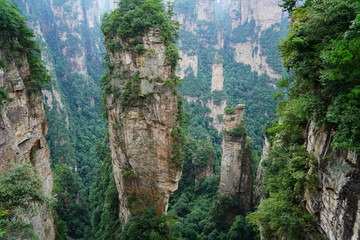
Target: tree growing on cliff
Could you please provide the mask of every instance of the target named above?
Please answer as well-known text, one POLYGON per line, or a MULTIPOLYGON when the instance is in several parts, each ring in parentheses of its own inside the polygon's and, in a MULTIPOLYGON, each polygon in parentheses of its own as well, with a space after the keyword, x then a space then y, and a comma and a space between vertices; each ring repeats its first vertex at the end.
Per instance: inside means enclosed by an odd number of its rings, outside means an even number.
POLYGON ((290 7, 291 18, 290 29, 286 39, 281 43, 280 47, 285 66, 295 74, 293 78, 281 80, 280 85, 287 87, 291 83, 289 98, 280 104, 278 111, 281 123, 276 123, 274 127, 268 131, 274 134, 275 138, 268 159, 264 161, 266 189, 270 197, 262 202, 255 212, 249 216, 250 222, 259 226, 263 236, 268 239, 282 238, 291 239, 302 239, 309 236, 315 239, 322 239, 316 228, 314 218, 305 208, 303 200, 305 190, 314 191, 319 191, 319 181, 315 173, 319 162, 306 151, 304 134, 310 121, 322 126, 326 131, 332 131, 333 135, 332 148, 335 152, 342 150, 350 150, 359 152, 360 136, 360 122, 358 118, 360 111, 359 98, 360 94, 359 79, 360 75, 359 54, 360 49, 359 32, 359 14, 360 6, 357 0, 324 0, 314 1, 308 0, 303 5, 295 7, 287 4, 296 1, 285 1, 285 8, 290 7))
POLYGON ((35 168, 28 163, 22 163, 14 166, 4 174, 0 174, 0 229, 6 239, 19 239, 36 238, 32 223, 31 224, 32 218, 36 215, 38 206, 44 203, 50 205, 53 199, 44 195, 42 184, 42 180, 35 168))
MULTIPOLYGON (((119 6, 110 14, 105 13, 103 19, 101 29, 105 37, 105 42, 109 47, 113 43, 111 39, 115 35, 124 41, 136 48, 141 49, 141 42, 139 42, 138 37, 142 35, 151 28, 158 28, 160 31, 167 50, 168 59, 172 64, 174 70, 180 58, 177 49, 174 45, 175 42, 178 37, 178 32, 180 25, 177 21, 171 19, 172 15, 171 8, 166 10, 164 3, 160 0, 147 0, 141 1, 123 0, 119 2, 119 6)), ((127 47, 114 44, 116 45, 118 50, 127 47)))
POLYGON ((25 55, 29 64, 30 70, 30 74, 27 81, 29 91, 40 91, 42 86, 49 83, 51 79, 45 67, 40 59, 41 52, 40 48, 33 38, 35 37, 32 31, 27 25, 25 17, 21 16, 17 7, 14 3, 10 3, 6 0, 0 0, 0 13, 1 11, 0 20, 0 39, 1 49, 6 50, 6 59, 0 59, 1 64, 1 68, 3 68, 8 60, 13 57, 15 58, 21 55, 25 55))

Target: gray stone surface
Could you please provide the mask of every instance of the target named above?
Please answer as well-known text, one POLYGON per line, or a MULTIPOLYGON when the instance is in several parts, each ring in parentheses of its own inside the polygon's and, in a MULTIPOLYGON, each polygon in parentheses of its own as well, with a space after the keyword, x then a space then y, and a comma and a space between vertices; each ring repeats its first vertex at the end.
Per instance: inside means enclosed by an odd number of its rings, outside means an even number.
POLYGON ((221 167, 219 194, 220 196, 233 197, 240 200, 240 208, 243 213, 246 213, 250 210, 252 202, 252 190, 253 180, 251 170, 252 161, 250 154, 250 146, 247 145, 246 134, 238 137, 233 137, 226 133, 226 131, 230 131, 239 126, 243 126, 244 124, 242 120, 245 105, 240 104, 235 108, 234 113, 226 113, 224 119, 223 149, 223 153, 221 167))
MULTIPOLYGON (((182 166, 176 163, 176 160, 171 160, 175 138, 171 134, 173 129, 179 125, 178 114, 178 100, 173 87, 165 83, 167 79, 172 78, 174 74, 165 54, 166 48, 164 44, 160 39, 160 33, 158 29, 152 29, 140 39, 147 51, 141 55, 135 53, 131 48, 126 51, 108 52, 113 62, 122 64, 116 64, 110 77, 110 82, 116 89, 117 94, 107 94, 107 108, 110 146, 112 157, 115 181, 119 192, 120 208, 120 217, 124 222, 130 214, 139 215, 145 208, 154 207, 160 215, 167 212, 169 196, 177 189, 182 171, 182 166), (137 100, 130 106, 123 107, 121 96, 127 82, 134 77, 139 72, 140 82, 140 93, 137 100), (115 77, 125 70, 126 74, 123 78, 115 77)), ((122 45, 127 44, 114 37, 113 41, 118 41, 122 45)))
MULTIPOLYGON (((49 196, 51 194, 53 186, 53 179, 50 164, 50 152, 47 144, 45 138, 47 131, 47 124, 43 105, 44 105, 41 92, 37 93, 27 94, 26 81, 30 73, 28 64, 24 56, 15 57, 6 61, 7 67, 0 75, 0 87, 7 89, 9 95, 13 101, 5 101, 0 109, 0 173, 6 173, 15 163, 29 162, 34 166, 43 180, 44 193, 49 196), (26 64, 20 67, 16 63, 22 61, 26 64)), ((34 227, 35 231, 39 236, 40 240, 55 240, 55 232, 54 219, 51 210, 45 205, 38 205, 39 212, 31 221, 34 227)), ((0 58, 5 60, 5 54, 4 50, 0 50, 0 58)))

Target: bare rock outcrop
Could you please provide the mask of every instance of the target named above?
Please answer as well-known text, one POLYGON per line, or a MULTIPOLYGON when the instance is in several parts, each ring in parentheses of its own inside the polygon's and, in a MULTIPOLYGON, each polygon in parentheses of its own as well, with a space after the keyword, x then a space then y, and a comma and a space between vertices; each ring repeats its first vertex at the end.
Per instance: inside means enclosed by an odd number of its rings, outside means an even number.
POLYGON ((269 149, 270 151, 271 144, 267 136, 266 135, 264 136, 265 140, 263 147, 263 151, 261 157, 256 174, 256 188, 254 194, 254 205, 259 205, 260 201, 264 200, 266 197, 264 194, 265 189, 263 189, 264 185, 263 187, 262 181, 264 180, 264 171, 263 164, 264 160, 268 158, 269 154, 269 149))
POLYGON ((317 176, 319 180, 319 185, 317 191, 306 190, 305 195, 306 207, 309 212, 315 215, 321 231, 331 240, 339 239, 348 240, 352 240, 359 239, 360 223, 360 196, 360 173, 359 169, 360 157, 354 152, 346 150, 341 152, 336 152, 331 148, 332 138, 332 131, 327 131, 315 125, 315 122, 310 122, 306 130, 306 145, 307 151, 315 156, 318 161, 318 167, 317 176))
POLYGON ((239 199, 241 212, 245 213, 249 211, 252 203, 252 191, 253 179, 251 171, 252 160, 251 159, 250 148, 244 128, 244 124, 242 120, 244 111, 245 105, 239 103, 232 112, 226 113, 224 117, 223 153, 221 165, 221 170, 219 191, 219 195, 222 196, 239 199))
MULTIPOLYGON (((152 28, 142 36, 138 38, 145 50, 143 54, 136 54, 132 47, 125 50, 112 52, 108 49, 113 67, 109 82, 114 91, 107 95, 106 103, 107 107, 110 145, 112 157, 115 181, 119 192, 120 208, 120 218, 125 221, 130 214, 136 215, 141 214, 144 209, 150 207, 156 207, 158 214, 164 214, 167 210, 169 197, 177 188, 182 172, 182 161, 176 158, 176 153, 182 143, 178 141, 179 136, 179 97, 176 93, 174 78, 175 74, 166 55, 166 47, 161 38, 160 29, 152 28)), ((127 42, 114 37, 112 41, 128 46, 127 42)))
MULTIPOLYGON (((53 181, 52 172, 50 166, 50 152, 45 137, 48 130, 46 116, 45 118, 44 104, 41 92, 29 94, 28 86, 30 71, 27 59, 24 55, 9 58, 4 50, 0 50, 0 59, 5 59, 6 69, 0 69, 0 88, 5 89, 12 100, 3 102, 3 106, 0 107, 0 174, 5 173, 16 164, 27 162, 32 164, 43 180, 43 190, 45 195, 50 196, 53 188, 53 181)), ((44 204, 39 206, 39 212, 31 221, 34 227, 35 232, 41 240, 51 240, 55 239, 55 232, 54 219, 51 210, 44 204)))

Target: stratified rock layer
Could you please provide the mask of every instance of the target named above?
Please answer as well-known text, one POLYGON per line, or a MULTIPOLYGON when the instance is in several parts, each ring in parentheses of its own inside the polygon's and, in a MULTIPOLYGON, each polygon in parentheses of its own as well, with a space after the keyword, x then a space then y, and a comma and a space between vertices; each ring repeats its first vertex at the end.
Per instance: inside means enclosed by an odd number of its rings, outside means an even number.
POLYGON ((306 207, 308 211, 316 216, 321 231, 331 240, 341 239, 344 240, 354 240, 359 239, 360 221, 360 196, 360 174, 359 167, 360 157, 353 152, 349 151, 343 151, 339 153, 334 153, 331 147, 332 139, 332 132, 317 127, 313 122, 309 122, 306 132, 306 147, 308 152, 316 157, 319 161, 318 168, 319 170, 317 176, 320 182, 319 191, 316 192, 307 190, 305 193, 306 207))
MULTIPOLYGON (((15 57, 11 58, 7 57, 5 51, 0 50, 0 59, 7 59, 6 63, 6 69, 0 69, 0 87, 5 89, 13 101, 6 101, 0 109, 0 173, 5 173, 17 163, 30 162, 36 169, 39 174, 43 179, 44 194, 50 196, 53 186, 53 179, 50 164, 50 152, 44 136, 46 135, 48 129, 44 109, 44 105, 41 92, 29 94, 27 90, 27 81, 24 79, 29 79, 30 71, 27 59, 23 56, 15 57)), ((55 239, 55 229, 53 216, 51 211, 45 204, 39 207, 39 214, 32 219, 32 223, 36 232, 41 240, 51 240, 55 239)))
MULTIPOLYGON (((113 163, 114 175, 119 194, 120 206, 120 216, 124 221, 131 214, 136 215, 141 214, 144 209, 150 207, 156 207, 158 214, 164 214, 167 210, 169 196, 177 189, 182 171, 181 162, 177 159, 172 159, 174 144, 176 140, 172 135, 173 129, 179 126, 179 120, 178 97, 175 92, 175 86, 169 80, 174 74, 165 52, 166 47, 161 39, 161 35, 159 29, 152 29, 143 36, 137 39, 146 50, 144 54, 136 54, 131 46, 128 50, 108 52, 111 58, 111 63, 114 67, 110 75, 110 84, 116 90, 107 95, 107 106, 110 146, 113 163), (131 84, 132 91, 131 101, 125 96, 131 84)), ((114 37, 113 41, 118 42, 124 47, 129 44, 114 37)))
POLYGON ((239 126, 245 125, 242 121, 245 105, 240 104, 235 108, 233 113, 226 113, 224 117, 223 151, 221 166, 221 170, 219 191, 219 195, 239 199, 240 201, 240 209, 243 214, 250 210, 252 199, 252 187, 253 181, 251 171, 251 167, 252 163, 250 153, 250 146, 248 146, 245 133, 240 136, 231 136, 227 133, 239 126))

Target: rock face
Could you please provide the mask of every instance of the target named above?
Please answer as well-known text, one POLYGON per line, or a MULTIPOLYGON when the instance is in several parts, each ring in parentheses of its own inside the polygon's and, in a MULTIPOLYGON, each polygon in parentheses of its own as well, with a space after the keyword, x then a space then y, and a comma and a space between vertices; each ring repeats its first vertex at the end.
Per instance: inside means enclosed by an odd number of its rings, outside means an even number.
POLYGON ((246 133, 244 132, 240 134, 233 134, 233 130, 243 127, 244 123, 242 121, 245 105, 238 104, 232 113, 226 113, 224 117, 223 151, 221 166, 221 170, 219 192, 220 196, 232 197, 240 200, 240 208, 242 213, 247 213, 250 209, 252 201, 252 186, 253 182, 251 170, 252 161, 250 155, 250 148, 246 139, 246 133))
MULTIPOLYGON (((156 207, 158 214, 164 214, 167 210, 169 196, 177 189, 182 171, 182 163, 177 159, 173 159, 174 147, 177 143, 176 134, 179 127, 179 101, 174 84, 169 79, 174 77, 174 73, 166 57, 166 48, 161 38, 159 29, 152 29, 139 39, 146 51, 143 55, 136 54, 133 49, 112 52, 108 50, 114 68, 110 74, 110 85, 116 90, 106 96, 110 145, 113 163, 114 175, 119 194, 121 219, 125 220, 131 214, 136 215, 141 214, 144 209, 150 207, 156 207)), ((118 42, 123 46, 129 44, 114 37, 113 41, 118 42)))
POLYGON ((313 122, 309 122, 306 132, 306 145, 307 151, 315 156, 318 161, 318 171, 317 176, 320 182, 319 191, 314 192, 308 191, 305 192, 306 207, 309 212, 315 215, 321 231, 331 240, 339 239, 348 240, 352 240, 359 239, 360 221, 360 196, 360 173, 359 169, 360 157, 353 152, 349 151, 343 151, 339 153, 335 153, 331 148, 332 138, 332 132, 317 127, 313 122))
MULTIPOLYGON (((0 50, 0 59, 7 59, 6 63, 7 67, 5 70, 0 69, 0 87, 5 89, 13 100, 4 102, 3 106, 0 109, 0 173, 4 173, 17 163, 30 162, 36 169, 39 174, 43 179, 44 195, 51 195, 53 184, 53 179, 50 164, 50 152, 45 137, 48 129, 44 109, 44 105, 41 93, 29 93, 27 89, 30 72, 29 65, 26 58, 22 55, 17 57, 7 58, 5 51, 0 50)), ((54 219, 51 211, 45 204, 39 207, 39 213, 32 220, 35 231, 41 240, 51 240, 55 239, 55 232, 54 219)))
POLYGON ((265 140, 263 150, 256 174, 256 188, 254 194, 254 205, 259 205, 260 201, 264 200, 266 197, 264 194, 265 189, 264 191, 262 188, 262 183, 261 183, 264 177, 264 170, 263 165, 262 165, 264 160, 268 157, 270 148, 271 146, 270 141, 269 141, 267 136, 266 135, 264 136, 265 140))

